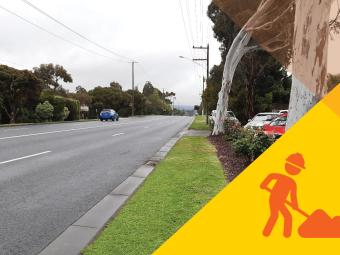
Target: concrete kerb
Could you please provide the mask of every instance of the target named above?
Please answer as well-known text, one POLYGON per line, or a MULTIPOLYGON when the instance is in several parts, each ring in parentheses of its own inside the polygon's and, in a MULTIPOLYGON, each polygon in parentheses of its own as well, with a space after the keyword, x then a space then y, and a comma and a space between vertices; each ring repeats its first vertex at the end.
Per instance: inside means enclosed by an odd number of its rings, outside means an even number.
POLYGON ((182 136, 183 136, 190 126, 193 120, 185 127, 185 128, 174 137, 169 140, 148 162, 140 167, 129 177, 118 186, 109 194, 100 201, 86 213, 76 221, 63 232, 53 241, 38 254, 41 255, 79 255, 83 249, 93 241, 105 226, 107 222, 116 216, 119 211, 130 197, 135 193, 145 180, 152 172, 157 164, 163 159, 182 136))

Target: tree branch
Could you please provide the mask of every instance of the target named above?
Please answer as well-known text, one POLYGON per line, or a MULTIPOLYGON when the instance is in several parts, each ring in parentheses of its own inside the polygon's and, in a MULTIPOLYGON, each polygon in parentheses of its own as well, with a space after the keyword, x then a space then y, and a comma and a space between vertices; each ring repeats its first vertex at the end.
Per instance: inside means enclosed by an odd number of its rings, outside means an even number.
POLYGON ((247 31, 264 30, 270 30, 272 28, 272 24, 273 24, 283 17, 289 10, 291 10, 293 3, 292 1, 291 3, 289 3, 286 9, 278 16, 275 19, 271 20, 270 21, 256 27, 256 26, 251 27, 247 27, 246 30, 247 31))

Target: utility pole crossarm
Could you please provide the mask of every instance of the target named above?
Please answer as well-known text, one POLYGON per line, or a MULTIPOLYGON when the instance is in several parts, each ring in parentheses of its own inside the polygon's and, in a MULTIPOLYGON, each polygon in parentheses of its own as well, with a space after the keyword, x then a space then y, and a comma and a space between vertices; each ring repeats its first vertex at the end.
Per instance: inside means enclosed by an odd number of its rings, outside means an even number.
POLYGON ((207 59, 203 59, 199 58, 197 59, 193 59, 193 61, 207 61, 207 59))
POLYGON ((207 50, 208 49, 208 45, 207 47, 199 46, 200 47, 193 46, 193 49, 203 49, 207 50))

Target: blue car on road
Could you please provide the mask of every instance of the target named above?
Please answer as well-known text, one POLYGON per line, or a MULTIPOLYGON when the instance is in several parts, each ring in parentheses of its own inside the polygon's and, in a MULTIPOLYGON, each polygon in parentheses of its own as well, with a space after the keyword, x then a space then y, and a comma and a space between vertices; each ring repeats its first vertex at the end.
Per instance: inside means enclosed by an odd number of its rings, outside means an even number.
POLYGON ((99 119, 102 121, 106 121, 110 120, 115 121, 119 121, 119 116, 117 112, 115 110, 111 109, 104 109, 100 112, 99 117, 99 119))

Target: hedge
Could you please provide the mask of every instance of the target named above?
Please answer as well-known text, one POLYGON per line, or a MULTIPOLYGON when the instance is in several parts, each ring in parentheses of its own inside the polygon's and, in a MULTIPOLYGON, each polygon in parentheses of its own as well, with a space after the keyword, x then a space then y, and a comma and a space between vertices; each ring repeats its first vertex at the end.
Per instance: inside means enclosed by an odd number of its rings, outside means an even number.
POLYGON ((41 102, 48 101, 51 103, 54 108, 53 115, 53 121, 59 121, 68 120, 66 121, 79 120, 80 118, 80 103, 77 99, 68 98, 60 96, 53 95, 52 92, 48 91, 44 91, 40 96, 40 100, 41 102), (65 116, 65 107, 67 107, 70 112, 68 116, 65 116))

